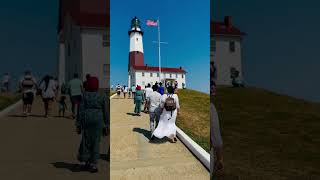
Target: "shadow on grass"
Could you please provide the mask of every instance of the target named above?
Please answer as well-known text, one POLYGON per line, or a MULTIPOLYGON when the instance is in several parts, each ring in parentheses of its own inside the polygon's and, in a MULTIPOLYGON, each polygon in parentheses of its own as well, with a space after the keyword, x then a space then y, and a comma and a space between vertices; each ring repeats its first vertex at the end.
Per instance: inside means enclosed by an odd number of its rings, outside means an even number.
POLYGON ((168 142, 168 138, 164 137, 166 138, 159 139, 155 137, 152 140, 150 139, 151 135, 151 131, 145 129, 139 128, 133 128, 133 131, 141 134, 149 140, 149 143, 158 144, 160 144, 168 142))
POLYGON ((81 172, 85 170, 82 170, 80 164, 69 163, 63 162, 53 162, 55 163, 51 163, 55 168, 60 169, 66 169, 72 172, 81 172))

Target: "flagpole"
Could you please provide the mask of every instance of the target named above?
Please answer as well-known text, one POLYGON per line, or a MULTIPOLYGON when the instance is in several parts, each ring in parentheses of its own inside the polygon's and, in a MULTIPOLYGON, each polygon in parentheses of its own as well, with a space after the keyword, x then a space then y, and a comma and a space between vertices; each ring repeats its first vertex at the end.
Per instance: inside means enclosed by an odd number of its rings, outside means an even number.
POLYGON ((160 45, 160 41, 161 43, 160 38, 160 27, 159 16, 157 21, 158 23, 158 53, 159 67, 159 82, 161 82, 161 57, 160 52, 161 54, 160 45))

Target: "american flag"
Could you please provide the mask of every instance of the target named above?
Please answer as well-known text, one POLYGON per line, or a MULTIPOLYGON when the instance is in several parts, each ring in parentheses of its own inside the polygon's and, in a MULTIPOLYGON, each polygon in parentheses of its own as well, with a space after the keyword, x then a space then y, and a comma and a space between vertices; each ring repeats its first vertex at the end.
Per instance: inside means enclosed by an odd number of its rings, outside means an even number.
POLYGON ((146 22, 147 26, 158 26, 158 24, 157 20, 147 20, 147 24, 146 22))

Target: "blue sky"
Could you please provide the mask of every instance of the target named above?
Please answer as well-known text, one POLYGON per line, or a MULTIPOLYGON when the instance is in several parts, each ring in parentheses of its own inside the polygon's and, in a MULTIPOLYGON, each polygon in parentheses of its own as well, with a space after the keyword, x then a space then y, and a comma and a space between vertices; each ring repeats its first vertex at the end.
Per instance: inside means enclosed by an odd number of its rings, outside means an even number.
POLYGON ((56 35, 58 12, 58 1, 54 0, 47 0, 45 1, 41 0, 29 1, 18 0, 14 1, 5 1, 1 3, 0 12, 0 18, 1 26, 0 33, 1 45, 0 43, 1 61, 0 69, 1 77, 4 72, 8 72, 14 76, 15 78, 18 77, 27 69, 31 70, 40 74, 50 73, 51 74, 55 72, 57 56, 56 41, 57 36, 56 35))
POLYGON ((174 1, 170 0, 156 1, 144 0, 128 1, 123 1, 111 0, 110 8, 110 15, 111 21, 110 28, 110 38, 111 84, 127 84, 127 74, 129 46, 129 41, 128 32, 132 18, 136 16, 140 19, 144 33, 143 39, 145 64, 154 66, 158 66, 158 52, 157 45, 151 42, 157 40, 157 27, 147 27, 145 23, 147 19, 153 19, 160 18, 161 30, 161 40, 170 43, 161 45, 161 56, 162 66, 173 67, 177 67, 181 66, 187 70, 187 86, 192 89, 198 90, 204 92, 209 92, 209 84, 210 36, 210 30, 209 26, 210 18, 210 0, 205 0, 201 1, 187 0, 174 1))
POLYGON ((211 5, 213 12, 211 15, 215 21, 222 21, 225 15, 230 15, 234 24, 249 35, 245 36, 244 45, 244 57, 243 62, 246 81, 251 85, 261 87, 285 94, 313 101, 320 101, 320 84, 318 79, 318 75, 320 64, 320 58, 319 56, 320 48, 319 44, 320 40, 320 26, 319 22, 320 16, 320 2, 316 1, 309 1, 287 0, 279 1, 275 0, 263 1, 244 1, 224 0, 222 1, 215 1, 211 5))

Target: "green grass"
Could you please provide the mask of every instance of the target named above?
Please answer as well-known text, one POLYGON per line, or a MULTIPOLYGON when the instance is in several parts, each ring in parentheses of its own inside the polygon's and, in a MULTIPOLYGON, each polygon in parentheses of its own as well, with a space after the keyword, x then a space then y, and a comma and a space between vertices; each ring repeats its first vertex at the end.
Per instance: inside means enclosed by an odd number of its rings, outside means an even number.
POLYGON ((217 87, 217 96, 215 102, 219 115, 224 147, 225 177, 236 177, 242 179, 257 179, 257 177, 264 179, 292 179, 298 177, 298 179, 320 179, 320 171, 319 167, 320 161, 320 103, 313 103, 255 88, 239 88, 217 87))
POLYGON ((202 93, 194 90, 183 89, 178 91, 179 100, 181 108, 180 114, 177 119, 177 126, 180 128, 197 143, 202 147, 209 153, 210 147, 210 110, 209 106, 210 102, 210 98, 209 94, 202 93))
POLYGON ((18 101, 21 97, 20 95, 14 94, 7 94, 1 93, 0 96, 0 111, 4 109, 10 105, 13 104, 18 101))

